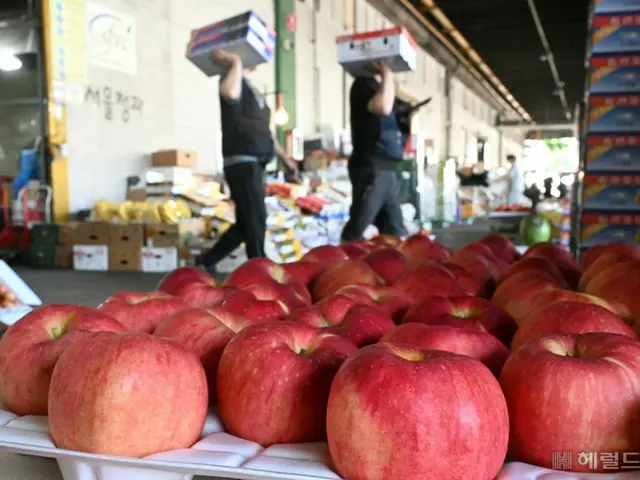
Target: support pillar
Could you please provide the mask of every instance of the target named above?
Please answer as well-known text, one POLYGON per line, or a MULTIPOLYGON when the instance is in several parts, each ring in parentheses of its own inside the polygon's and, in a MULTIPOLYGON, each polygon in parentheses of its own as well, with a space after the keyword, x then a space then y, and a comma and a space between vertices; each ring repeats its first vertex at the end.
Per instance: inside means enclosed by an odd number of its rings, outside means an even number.
POLYGON ((282 145, 285 145, 284 135, 286 131, 295 128, 297 124, 296 79, 296 29, 297 25, 296 8, 296 0, 274 0, 274 9, 275 27, 277 38, 275 56, 275 88, 277 92, 281 92, 285 108, 290 118, 286 125, 277 127, 277 136, 282 145))

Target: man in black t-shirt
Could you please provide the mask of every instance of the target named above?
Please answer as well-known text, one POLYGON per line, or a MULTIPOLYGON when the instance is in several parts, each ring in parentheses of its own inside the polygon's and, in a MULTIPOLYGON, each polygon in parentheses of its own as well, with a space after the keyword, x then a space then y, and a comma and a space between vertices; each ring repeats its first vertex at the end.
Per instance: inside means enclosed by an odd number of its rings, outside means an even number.
POLYGON ((356 77, 350 91, 351 126, 353 149, 349 164, 349 174, 352 185, 352 202, 349 220, 342 231, 342 241, 360 240, 367 226, 374 224, 382 234, 404 237, 407 233, 403 221, 398 194, 398 183, 396 169, 398 162, 402 160, 407 132, 402 132, 399 127, 395 109, 395 85, 392 71, 383 63, 376 63, 372 65, 377 78, 356 77))
POLYGON ((222 139, 222 149, 225 179, 235 206, 235 223, 218 240, 213 248, 197 259, 196 263, 208 269, 213 269, 216 264, 244 243, 248 258, 265 257, 264 247, 267 216, 265 200, 264 167, 277 154, 291 170, 296 171, 296 162, 288 157, 270 129, 271 112, 263 97, 246 77, 240 56, 218 51, 211 56, 214 61, 227 67, 228 71, 221 77, 219 87, 222 139))

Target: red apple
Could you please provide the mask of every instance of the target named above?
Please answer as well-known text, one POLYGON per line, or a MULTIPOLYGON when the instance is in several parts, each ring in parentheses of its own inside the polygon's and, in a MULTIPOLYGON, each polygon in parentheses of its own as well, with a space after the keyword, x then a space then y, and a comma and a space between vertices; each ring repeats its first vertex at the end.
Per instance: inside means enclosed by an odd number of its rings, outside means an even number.
POLYGON ((469 272, 459 265, 449 262, 445 262, 442 266, 452 273, 466 294, 470 295, 483 297, 487 295, 487 286, 482 284, 476 280, 474 278, 469 272))
POLYGON ((511 241, 502 235, 498 234, 489 234, 483 238, 480 242, 488 246, 493 252, 497 256, 503 259, 510 264, 521 258, 519 253, 511 241))
POLYGON ((390 316, 373 306, 365 304, 356 304, 349 308, 342 317, 335 314, 331 315, 325 312, 321 301, 319 305, 296 311, 287 318, 294 323, 301 324, 335 334, 347 339, 359 347, 369 345, 378 341, 382 336, 396 327, 390 316))
POLYGON ((441 263, 447 260, 451 253, 443 246, 437 242, 430 240, 429 237, 421 234, 417 234, 409 237, 400 244, 398 248, 407 258, 409 263, 412 268, 417 268, 427 263, 436 262, 441 263))
POLYGON ((213 278, 205 271, 196 267, 189 266, 178 268, 165 275, 157 285, 156 290, 169 294, 175 294, 175 291, 180 288, 189 283, 196 282, 202 282, 207 283, 213 281, 213 278))
POLYGON ((117 293, 106 299, 97 309, 103 313, 116 319, 129 330, 136 332, 152 333, 161 321, 175 312, 186 309, 190 306, 181 299, 163 292, 123 292, 117 293))
POLYGON ((304 255, 301 260, 319 263, 325 270, 333 267, 349 258, 349 256, 339 247, 331 245, 324 245, 314 248, 304 255))
POLYGON ((545 308, 553 304, 560 302, 567 302, 567 301, 600 306, 623 318, 628 314, 628 310, 617 308, 611 305, 607 302, 596 296, 558 288, 553 289, 544 290, 535 295, 528 300, 529 312, 523 318, 514 318, 519 325, 526 323, 529 317, 541 308, 545 308))
POLYGON ((473 256, 480 256, 484 258, 488 261, 493 264, 498 262, 498 257, 494 254, 492 249, 484 243, 476 242, 465 245, 454 252, 454 256, 457 254, 470 254, 473 256))
POLYGON ((231 313, 238 316, 244 317, 257 322, 264 322, 284 319, 291 311, 284 302, 277 300, 261 300, 257 298, 255 294, 247 290, 239 290, 228 295, 222 304, 222 307, 231 313))
POLYGON ((158 337, 141 333, 112 334, 96 333, 75 342, 62 354, 53 372, 49 398, 48 418, 52 439, 58 448, 87 453, 141 458, 155 453, 190 448, 199 438, 205 423, 208 405, 206 377, 202 365, 195 355, 174 342, 158 337))
POLYGON ((517 327, 513 319, 504 311, 487 300, 470 296, 457 296, 453 297, 429 297, 416 304, 408 310, 402 323, 420 323, 428 325, 447 325, 455 327, 487 332, 493 335, 506 345, 510 344, 517 327))
POLYGON ((590 294, 594 295, 606 301, 616 309, 630 324, 635 326, 636 332, 640 334, 640 276, 638 273, 640 266, 640 261, 635 260, 631 260, 625 264, 619 264, 627 267, 627 270, 618 269, 618 265, 613 266, 609 271, 605 271, 591 282, 586 290, 590 294), (607 277, 607 273, 612 274, 607 277))
POLYGON ((457 281, 454 275, 445 268, 439 265, 425 265, 403 276, 394 284, 394 288, 402 291, 409 295, 414 303, 431 296, 447 296, 464 295, 464 290, 457 281))
POLYGON ((560 245, 552 243, 538 243, 529 248, 523 258, 538 257, 542 257, 548 260, 556 266, 563 276, 566 281, 572 288, 577 286, 582 273, 580 266, 574 259, 569 251, 564 247, 560 245))
POLYGON ((182 311, 175 314, 168 318, 159 325, 154 334, 175 341, 198 356, 204 367, 208 383, 210 404, 215 404, 217 400, 216 381, 218 366, 222 352, 229 341, 236 333, 256 322, 234 314, 219 306, 207 309, 195 308, 182 311))
POLYGON ((383 235, 378 235, 372 238, 371 241, 383 247, 389 247, 396 248, 400 245, 402 241, 400 238, 391 235, 387 235, 381 234, 383 235))
MULTIPOLYGON (((602 272, 611 270, 613 267, 625 269, 627 267, 616 267, 617 265, 626 263, 632 260, 640 260, 640 248, 636 251, 629 251, 625 252, 619 251, 603 251, 584 272, 578 284, 578 289, 584 291, 594 279, 598 277, 602 272)), ((610 277, 613 275, 609 273, 605 276, 610 277)))
POLYGON ((363 259, 382 280, 388 285, 393 285, 400 277, 409 272, 410 266, 406 257, 398 250, 394 248, 384 248, 366 255, 363 259))
POLYGON ((412 299, 404 292, 394 288, 381 286, 377 287, 373 287, 366 285, 355 285, 346 287, 338 291, 338 294, 353 296, 361 303, 372 304, 369 300, 373 301, 373 305, 376 306, 383 312, 389 316, 397 323, 401 321, 409 307, 413 304, 412 299), (367 301, 361 301, 363 295, 366 297, 367 301))
POLYGON ((364 246, 358 243, 354 242, 349 242, 341 245, 340 244, 340 248, 346 253, 349 258, 361 258, 368 254, 370 250, 364 246))
POLYGON ((190 306, 196 308, 206 308, 221 304, 226 296, 236 290, 231 287, 220 287, 212 278, 209 282, 196 281, 185 284, 181 287, 174 289, 174 295, 182 300, 190 306))
POLYGON ((0 405, 21 416, 32 415, 40 416, 46 415, 51 374, 60 356, 70 345, 93 332, 101 331, 110 332, 126 332, 125 327, 116 320, 95 309, 76 305, 58 304, 38 308, 28 313, 9 328, 0 339, 0 405))
POLYGON ((475 359, 444 351, 424 350, 386 343, 369 346, 352 355, 341 367, 332 385, 327 410, 327 436, 331 457, 340 476, 352 480, 419 480, 430 479, 467 480, 493 480, 501 469, 507 449, 509 426, 506 404, 498 383, 488 368, 475 359))
POLYGON ((551 334, 565 334, 606 333, 619 334, 633 338, 637 338, 632 328, 625 323, 623 319, 606 309, 597 305, 569 301, 565 301, 552 304, 537 310, 528 316, 526 320, 520 327, 514 337, 511 346, 513 352, 529 341, 551 334))
POLYGON ((320 263, 306 260, 299 260, 299 261, 283 264, 283 268, 295 279, 308 287, 325 269, 320 263))
POLYGON ((379 341, 383 343, 391 343, 401 345, 406 345, 425 350, 441 350, 468 356, 480 361, 492 371, 498 377, 509 354, 508 348, 494 336, 486 332, 459 328, 446 325, 427 325, 416 323, 407 323, 400 326, 395 330, 388 333, 379 341))
POLYGON ((307 288, 289 274, 283 266, 265 258, 253 258, 244 263, 226 278, 224 285, 244 290, 250 287, 255 289, 259 287, 254 293, 262 300, 280 300, 286 303, 290 308, 299 308, 311 304, 311 297, 307 288))
POLYGON ((492 297, 492 302, 498 306, 505 309, 511 303, 520 301, 524 298, 531 297, 537 294, 544 289, 551 289, 564 288, 568 285, 563 281, 560 281, 550 273, 539 271, 522 271, 511 275, 500 284, 495 291, 492 297))
POLYGON ((602 254, 615 254, 628 255, 631 257, 637 257, 640 249, 637 245, 621 243, 614 243, 610 244, 598 244, 591 247, 581 254, 580 263, 585 272, 602 254))
POLYGON ((380 285, 382 281, 363 259, 350 259, 342 262, 322 273, 316 280, 312 286, 312 292, 313 298, 317 301, 330 295, 335 293, 343 287, 356 284, 371 285, 380 285))
POLYGON ((230 434, 267 446, 275 444, 314 442, 322 441, 327 437, 325 424, 327 399, 335 373, 347 357, 357 351, 357 347, 344 338, 291 322, 277 322, 257 325, 247 328, 236 335, 229 343, 223 352, 218 371, 218 405, 220 418, 230 434))
POLYGON ((550 274, 557 279, 561 284, 565 282, 561 272, 555 265, 548 260, 542 257, 528 257, 520 260, 510 266, 498 280, 498 286, 507 279, 516 274, 522 272, 541 272, 550 274))
POLYGON ((489 290, 493 289, 496 280, 499 274, 496 267, 492 265, 490 260, 486 257, 466 252, 456 252, 451 258, 449 262, 458 265, 465 269, 475 280, 484 286, 489 290))
POLYGON ((580 335, 550 335, 528 342, 510 356, 501 372, 500 381, 509 408, 510 420, 510 455, 514 460, 553 469, 557 452, 562 452, 572 459, 571 470, 586 472, 604 471, 600 461, 596 468, 578 461, 584 453, 593 452, 599 459, 602 454, 617 454, 622 457, 623 452, 640 452, 640 410, 638 406, 638 386, 640 382, 640 342, 625 336, 605 333, 591 333, 580 335))

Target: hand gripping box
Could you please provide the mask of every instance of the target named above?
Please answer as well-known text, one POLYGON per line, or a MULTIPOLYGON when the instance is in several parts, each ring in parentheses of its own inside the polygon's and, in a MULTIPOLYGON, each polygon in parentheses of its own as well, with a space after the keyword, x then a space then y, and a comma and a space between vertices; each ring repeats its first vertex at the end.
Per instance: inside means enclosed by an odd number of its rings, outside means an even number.
POLYGON ((640 12, 612 15, 596 15, 593 20, 592 55, 602 55, 621 54, 640 53, 640 12))
POLYGON ((581 245, 585 248, 604 243, 623 243, 640 245, 640 214, 587 214, 582 215, 581 222, 581 245))
POLYGON ((589 99, 589 119, 588 134, 617 134, 626 135, 640 133, 640 95, 621 95, 599 96, 592 95, 589 99))
POLYGON ((396 28, 340 36, 336 39, 338 54, 338 61, 347 72, 354 76, 371 76, 372 74, 367 68, 372 61, 382 61, 388 65, 393 72, 406 72, 415 70, 417 61, 417 44, 407 30, 403 27, 394 27, 396 28))
POLYGON ((588 213, 598 212, 615 213, 640 213, 640 174, 634 175, 599 175, 587 175, 584 177, 583 196, 583 208, 588 213))
POLYGON ((587 139, 587 147, 586 164, 585 169, 587 173, 640 173, 640 136, 624 136, 590 135, 587 139))
POLYGON ((616 94, 640 94, 640 55, 619 55, 617 56, 610 56, 592 57, 590 64, 591 69, 590 94, 593 95, 616 94))
POLYGON ((225 72, 225 67, 214 63, 211 58, 212 51, 221 50, 238 55, 242 59, 244 67, 253 67, 272 60, 274 54, 276 39, 276 33, 259 17, 252 11, 247 12, 192 31, 190 41, 187 47, 187 58, 204 73, 208 76, 220 75, 225 72))

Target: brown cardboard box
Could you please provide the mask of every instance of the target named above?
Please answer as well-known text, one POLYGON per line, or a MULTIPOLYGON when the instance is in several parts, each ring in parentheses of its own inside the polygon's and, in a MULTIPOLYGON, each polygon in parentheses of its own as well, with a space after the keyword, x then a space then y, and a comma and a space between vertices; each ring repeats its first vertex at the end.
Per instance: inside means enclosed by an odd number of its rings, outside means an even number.
POLYGON ((59 225, 59 245, 65 245, 70 246, 75 243, 76 233, 77 228, 79 224, 78 222, 72 222, 68 223, 59 225))
POLYGON ((55 255, 57 267, 65 269, 73 269, 73 245, 60 245, 56 247, 55 255))
POLYGON ((73 245, 105 245, 109 243, 109 239, 111 224, 96 222, 79 222, 77 225, 73 234, 73 245))
POLYGON ((126 246, 117 246, 115 247, 109 247, 109 270, 120 271, 141 271, 141 254, 140 247, 126 246))
POLYGON ((141 224, 112 224, 109 233, 109 238, 108 245, 117 247, 134 248, 138 249, 144 245, 144 226, 141 224))
POLYGON ((146 243, 148 247, 180 247, 180 227, 177 225, 150 225, 145 225, 145 233, 146 243))
POLYGON ((197 168, 197 152, 186 150, 166 150, 153 153, 151 158, 152 166, 159 167, 176 167, 197 168))
POLYGON ((147 196, 146 189, 142 188, 132 188, 127 191, 126 200, 136 202, 143 202, 147 200, 147 196))

